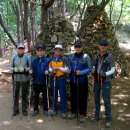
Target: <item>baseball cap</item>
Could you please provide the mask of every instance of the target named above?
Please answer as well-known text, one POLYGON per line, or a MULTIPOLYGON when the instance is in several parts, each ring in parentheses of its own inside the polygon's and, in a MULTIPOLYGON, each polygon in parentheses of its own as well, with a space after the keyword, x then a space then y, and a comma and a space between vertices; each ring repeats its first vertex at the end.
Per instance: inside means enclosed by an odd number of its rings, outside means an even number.
POLYGON ((82 47, 82 41, 79 39, 75 41, 74 46, 77 47, 82 47))
POLYGON ((20 43, 17 45, 18 50, 20 48, 25 48, 24 44, 20 43))
POLYGON ((102 45, 107 46, 109 44, 107 40, 106 39, 102 39, 99 41, 99 45, 102 45))
POLYGON ((63 49, 62 45, 58 44, 56 45, 55 45, 54 49, 59 49, 63 50, 63 49))
POLYGON ((45 45, 41 44, 40 44, 36 46, 36 50, 45 50, 45 45))

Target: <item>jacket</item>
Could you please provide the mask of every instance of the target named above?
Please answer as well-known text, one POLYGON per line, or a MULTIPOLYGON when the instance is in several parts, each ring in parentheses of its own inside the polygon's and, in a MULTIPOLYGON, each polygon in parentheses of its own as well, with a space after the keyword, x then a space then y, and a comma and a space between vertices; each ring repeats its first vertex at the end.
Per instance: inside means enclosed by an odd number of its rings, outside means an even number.
MULTIPOLYGON (((111 81, 112 77, 112 74, 108 75, 107 75, 103 77, 100 75, 100 72, 109 73, 113 67, 114 68, 115 68, 115 64, 112 54, 107 52, 107 53, 102 56, 98 53, 97 56, 96 54, 93 60, 93 64, 92 62, 93 66, 93 67, 95 70, 94 76, 95 80, 96 81, 100 83, 102 82, 111 81)), ((114 70, 113 73, 115 72, 114 70)))
POLYGON ((78 79, 78 83, 86 83, 87 81, 87 76, 90 72, 92 67, 91 68, 91 63, 90 59, 88 55, 85 57, 85 61, 84 58, 84 54, 86 54, 82 52, 81 54, 77 54, 75 53, 74 55, 70 55, 69 58, 69 66, 71 70, 70 77, 69 75, 70 79, 70 82, 75 83, 77 82, 77 78, 78 79), (81 71, 81 75, 80 76, 76 76, 76 70, 80 70, 81 71))
POLYGON ((49 71, 51 72, 54 67, 58 67, 61 69, 57 70, 56 71, 55 76, 58 77, 64 76, 65 74, 68 70, 68 65, 67 60, 65 56, 55 57, 55 56, 51 58, 49 65, 49 71))
POLYGON ((33 78, 33 83, 36 84, 46 84, 46 78, 45 71, 48 69, 49 59, 44 57, 44 56, 40 58, 37 56, 35 56, 32 60, 32 64, 33 78))
POLYGON ((10 68, 12 72, 13 80, 16 82, 27 82, 29 80, 29 76, 27 72, 31 69, 31 59, 29 55, 27 54, 22 55, 24 56, 18 56, 18 54, 17 54, 13 56, 10 63, 10 68), (25 70, 25 74, 19 74, 13 72, 15 71, 13 71, 15 67, 23 67, 25 70))

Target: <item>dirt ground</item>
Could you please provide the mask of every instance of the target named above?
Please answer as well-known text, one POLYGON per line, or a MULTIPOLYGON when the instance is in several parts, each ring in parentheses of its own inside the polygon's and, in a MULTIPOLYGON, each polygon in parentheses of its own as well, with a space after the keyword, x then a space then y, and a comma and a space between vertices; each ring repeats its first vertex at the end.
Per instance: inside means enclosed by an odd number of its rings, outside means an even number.
MULTIPOLYGON (((64 120, 60 118, 60 114, 57 115, 54 119, 53 121, 52 117, 49 121, 49 118, 43 115, 41 110, 39 115, 35 117, 30 116, 30 120, 28 123, 28 119, 27 117, 23 117, 21 121, 20 116, 20 114, 12 119, 11 120, 12 110, 12 105, 13 101, 12 92, 12 84, 2 79, 2 76, 0 76, 0 130, 73 130, 77 129, 84 130, 106 130, 109 128, 105 128, 104 123, 104 109, 102 109, 103 113, 103 118, 100 122, 92 123, 91 124, 89 116, 93 113, 94 109, 93 96, 92 94, 88 104, 88 116, 86 122, 82 124, 77 125, 76 119, 74 120, 64 120)), ((129 76, 125 77, 118 77, 114 79, 112 87, 112 113, 113 117, 112 122, 112 127, 108 129, 111 130, 130 130, 130 62, 128 62, 129 69, 129 76)), ((0 62, 0 69, 2 65, 3 67, 5 69, 5 65, 0 62)), ((33 107, 31 107, 31 112, 33 109, 33 107)))

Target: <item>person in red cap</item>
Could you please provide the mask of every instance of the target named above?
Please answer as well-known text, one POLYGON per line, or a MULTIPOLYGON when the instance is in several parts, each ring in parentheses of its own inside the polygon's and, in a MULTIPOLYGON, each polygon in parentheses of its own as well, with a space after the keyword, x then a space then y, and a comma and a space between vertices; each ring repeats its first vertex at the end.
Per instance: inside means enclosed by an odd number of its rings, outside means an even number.
POLYGON ((99 51, 95 56, 93 59, 92 66, 92 74, 94 78, 94 89, 95 107, 96 107, 95 112, 95 116, 91 118, 91 121, 98 121, 100 118, 101 113, 100 112, 100 103, 101 97, 103 98, 105 106, 105 112, 106 120, 106 124, 105 124, 108 129, 111 125, 111 97, 110 99, 111 91, 111 82, 113 75, 115 72, 115 64, 114 59, 112 54, 108 52, 108 46, 109 44, 107 40, 105 39, 101 39, 99 42, 99 51))

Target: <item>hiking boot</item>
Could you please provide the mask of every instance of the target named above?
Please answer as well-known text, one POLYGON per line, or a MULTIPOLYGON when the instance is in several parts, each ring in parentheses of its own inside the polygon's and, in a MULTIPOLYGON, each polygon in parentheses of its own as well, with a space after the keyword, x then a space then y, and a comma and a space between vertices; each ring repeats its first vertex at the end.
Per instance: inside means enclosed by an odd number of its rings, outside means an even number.
POLYGON ((30 115, 35 116, 40 112, 37 110, 35 111, 30 115))
POLYGON ((43 113, 46 117, 47 116, 49 115, 48 111, 43 111, 43 113))
POLYGON ((69 113, 68 115, 68 119, 72 119, 76 118, 76 114, 74 113, 69 113))
POLYGON ((16 116, 19 112, 20 111, 13 111, 13 116, 16 116))
POLYGON ((66 113, 61 113, 61 117, 62 119, 66 119, 67 115, 66 113))
POLYGON ((27 116, 28 114, 28 112, 26 111, 24 111, 22 112, 23 116, 27 116))
POLYGON ((50 114, 50 116, 56 116, 57 114, 57 112, 55 111, 51 111, 50 114))
POLYGON ((86 117, 84 115, 80 115, 79 117, 79 121, 80 123, 84 123, 86 121, 86 117))
POLYGON ((105 128, 110 128, 111 126, 111 121, 109 120, 107 120, 105 126, 107 127, 105 128))
POLYGON ((95 117, 91 117, 90 121, 92 122, 99 121, 99 116, 93 116, 95 117))

